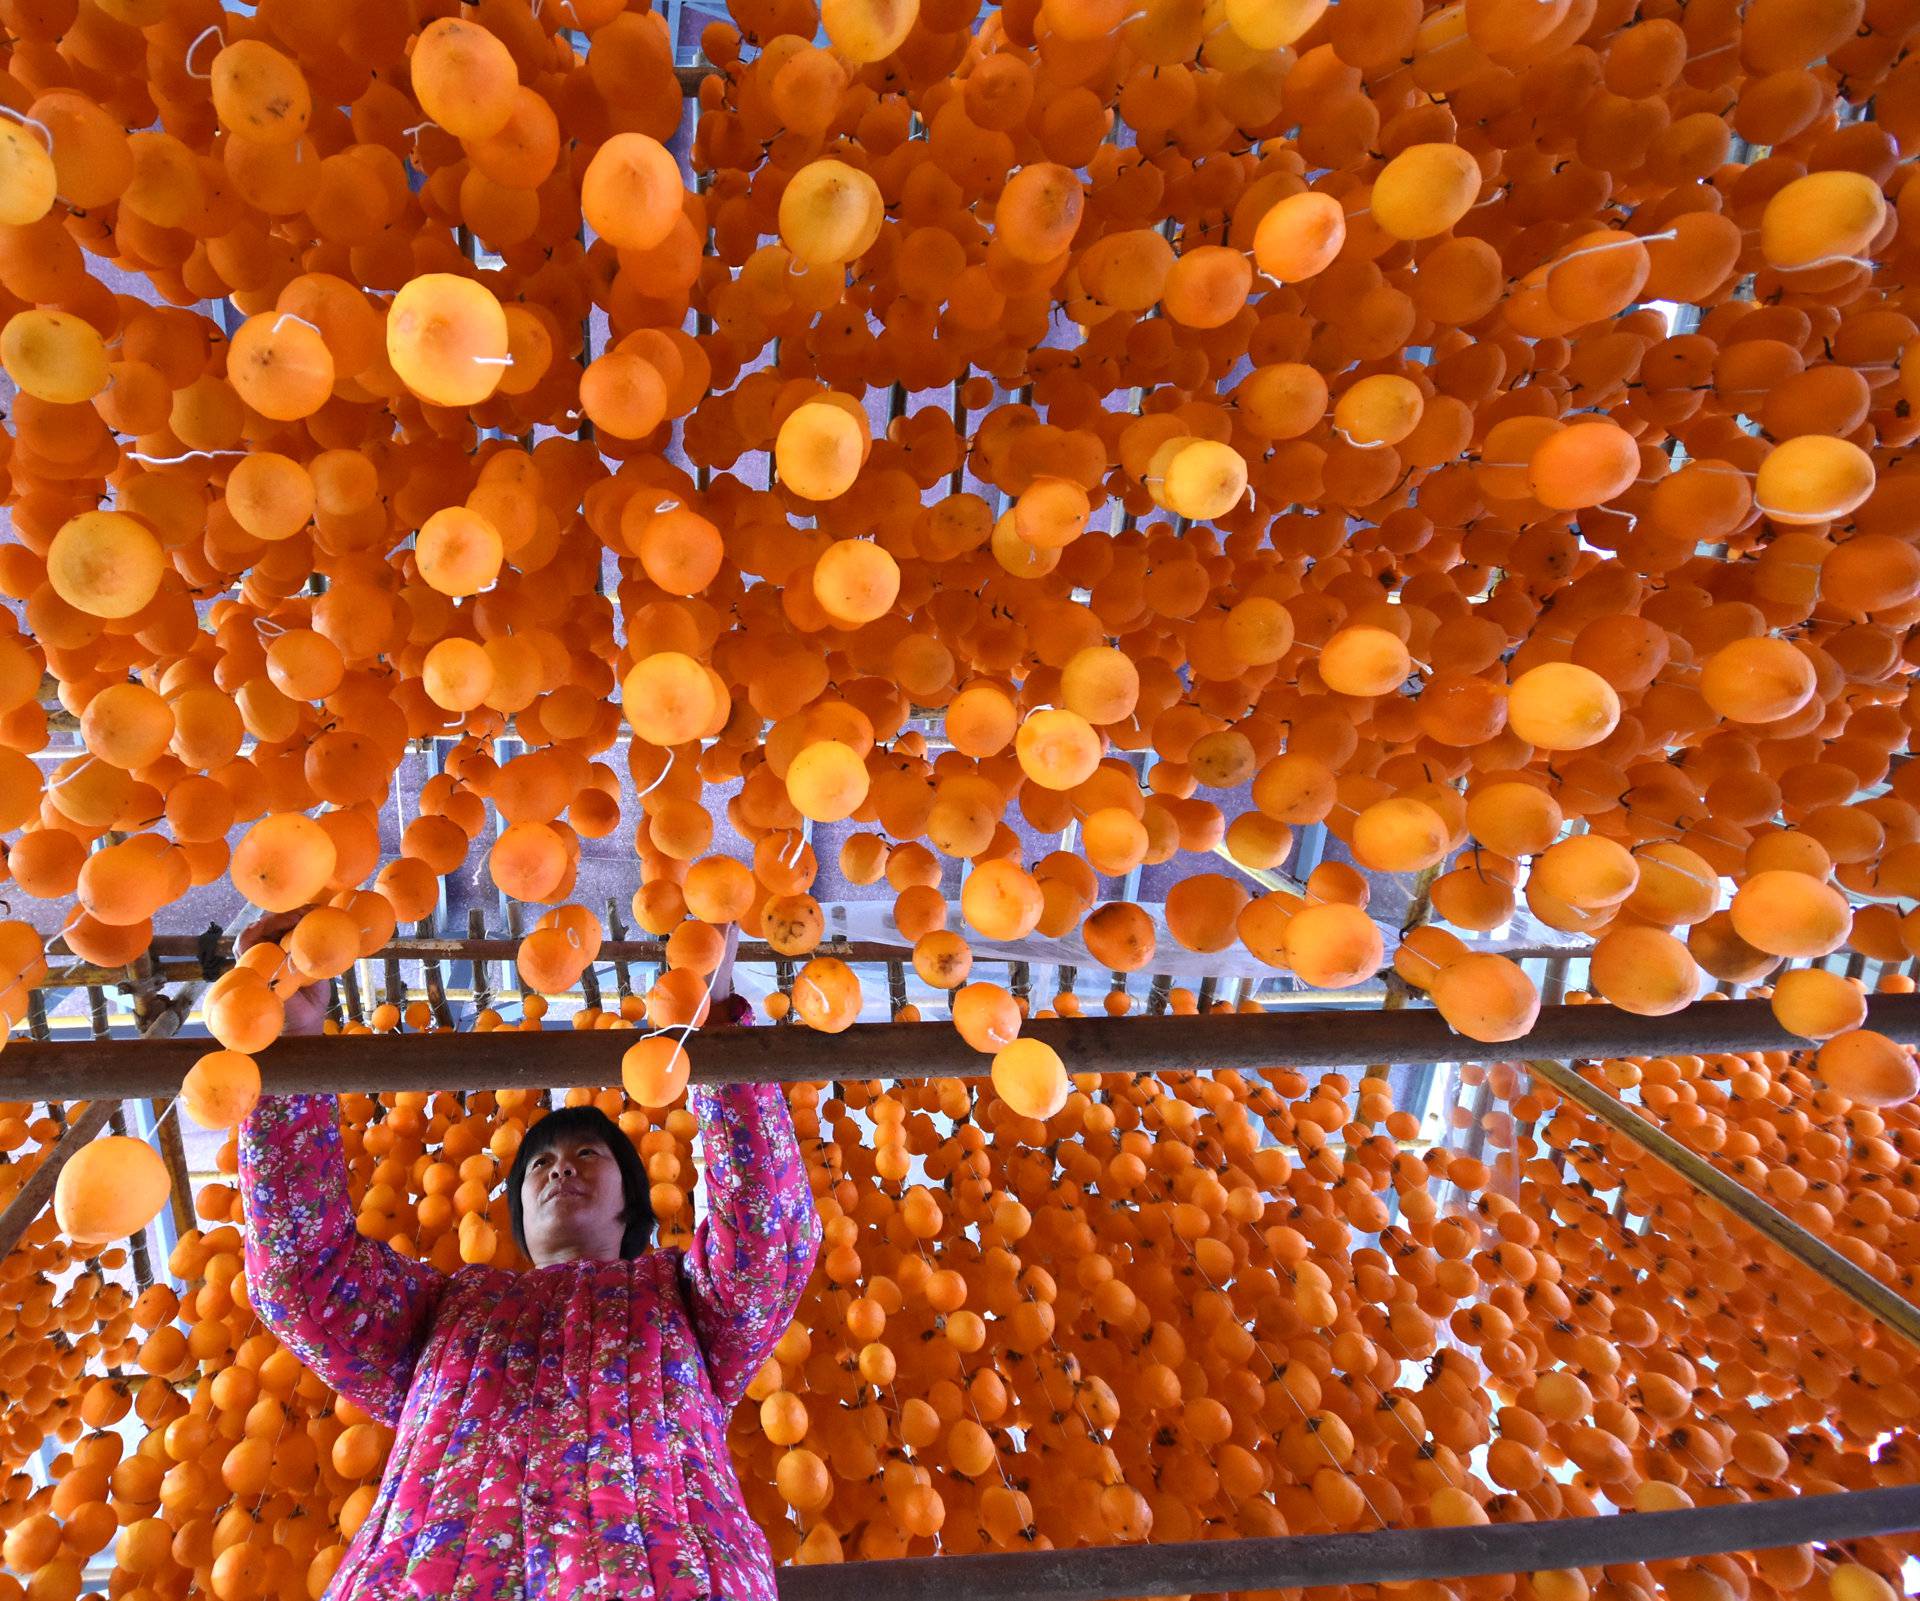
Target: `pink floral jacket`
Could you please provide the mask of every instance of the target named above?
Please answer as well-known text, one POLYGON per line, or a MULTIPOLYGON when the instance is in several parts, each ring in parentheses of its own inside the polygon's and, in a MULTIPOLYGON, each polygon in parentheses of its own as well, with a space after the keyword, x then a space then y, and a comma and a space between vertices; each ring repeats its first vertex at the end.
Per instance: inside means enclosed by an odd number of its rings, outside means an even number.
POLYGON ((704 1130, 708 1211, 689 1249, 655 1249, 632 1261, 553 1264, 521 1273, 474 1265, 449 1277, 357 1232, 333 1095, 263 1096, 240 1130, 249 1292, 263 1322, 315 1372, 397 1433, 376 1501, 335 1576, 325 1601, 522 1601, 620 1597, 622 1601, 777 1601, 769 1542, 746 1510, 725 1437, 729 1415, 797 1310, 823 1237, 788 1106, 778 1085, 692 1087, 689 1101, 704 1130))

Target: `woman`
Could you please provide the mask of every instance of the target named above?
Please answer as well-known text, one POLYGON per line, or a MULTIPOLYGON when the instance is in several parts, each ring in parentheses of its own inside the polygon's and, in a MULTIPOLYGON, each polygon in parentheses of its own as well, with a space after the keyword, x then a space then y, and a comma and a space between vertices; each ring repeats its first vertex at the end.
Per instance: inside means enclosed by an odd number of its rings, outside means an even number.
MULTIPOLYGON (((708 1211, 688 1249, 646 1249, 652 1222, 645 1171, 619 1126, 591 1108, 565 1109, 531 1125, 512 1166, 509 1195, 515 1236, 534 1265, 525 1273, 472 1265, 449 1277, 357 1232, 332 1094, 263 1096, 240 1130, 249 1294, 263 1322, 317 1374, 397 1433, 377 1498, 327 1590, 328 1601, 613 1597, 628 1601, 775 1601, 770 1546, 746 1510, 725 1441, 729 1414, 797 1311, 822 1235, 788 1107, 777 1084, 690 1089, 705 1136, 708 1211)), ((318 1032, 325 987, 313 986, 288 1006, 291 1029, 318 1032)), ((257 925, 260 939, 284 931, 284 920, 257 925)))

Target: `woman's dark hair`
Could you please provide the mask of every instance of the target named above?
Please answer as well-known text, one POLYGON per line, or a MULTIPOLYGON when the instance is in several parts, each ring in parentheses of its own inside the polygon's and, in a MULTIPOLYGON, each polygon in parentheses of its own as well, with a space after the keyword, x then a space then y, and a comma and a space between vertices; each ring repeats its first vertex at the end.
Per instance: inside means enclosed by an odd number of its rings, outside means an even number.
POLYGON ((647 1249, 656 1222, 650 1200, 650 1180, 632 1141, 620 1127, 596 1106, 584 1105, 555 1109, 530 1126, 521 1142, 508 1175, 507 1192, 513 1238, 523 1254, 528 1256, 522 1195, 525 1173, 536 1155, 564 1141, 583 1136, 596 1138, 606 1145, 621 1170, 625 1200, 625 1223, 621 1245, 622 1259, 635 1259, 647 1249))

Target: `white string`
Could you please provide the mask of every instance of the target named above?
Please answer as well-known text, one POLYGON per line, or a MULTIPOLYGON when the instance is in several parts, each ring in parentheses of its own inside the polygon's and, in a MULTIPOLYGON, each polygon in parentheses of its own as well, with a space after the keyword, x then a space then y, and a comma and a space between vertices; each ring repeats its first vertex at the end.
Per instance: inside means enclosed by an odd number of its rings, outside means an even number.
MULTIPOLYGON (((1688 462, 1673 474, 1643 475, 1635 478, 1635 483, 1657 483, 1678 475, 1678 471, 1692 470, 1723 475, 1733 475, 1751 479, 1756 477, 1758 473, 1708 458, 1698 458, 1688 462)), ((1524 469, 1530 465, 1530 461, 1491 461, 1484 458, 1470 458, 1474 465, 1498 469, 1524 469)))
POLYGON ((1548 263, 1545 269, 1545 276, 1550 277, 1555 269, 1581 257, 1624 247, 1628 245, 1643 245, 1653 242, 1672 240, 1678 238, 1677 229, 1669 229, 1663 232, 1644 236, 1627 234, 1573 251, 1548 263))
POLYGON ((212 35, 221 38, 223 50, 225 46, 224 36, 218 24, 212 24, 202 30, 189 45, 183 60, 183 68, 188 76, 204 81, 211 80, 212 72, 202 73, 194 71, 191 64, 194 53, 208 36, 212 35))
POLYGON ((1798 272, 1830 265, 1845 263, 1869 269, 1873 269, 1877 264, 1870 259, 1846 254, 1837 254, 1787 266, 1774 266, 1773 270, 1781 273, 1798 272))
POLYGON ((318 337, 324 338, 320 329, 312 322, 291 312, 281 312, 271 328, 270 334, 277 334, 285 321, 290 320, 306 327, 318 337))
POLYGON ((496 357, 484 356, 474 356, 469 359, 476 364, 503 366, 510 366, 514 364, 513 359, 510 355, 496 357))
POLYGON ((166 1106, 156 1119, 151 1131, 151 1135, 157 1135, 166 1119, 174 1110, 180 1098, 178 1092, 168 1100, 166 1106))
MULTIPOLYGON (((1713 458, 1696 458, 1686 462, 1683 467, 1668 475, 1641 476, 1635 479, 1636 483, 1662 482, 1667 477, 1677 477, 1681 471, 1697 471, 1707 474, 1725 476, 1729 475, 1752 479, 1758 476, 1757 471, 1739 468, 1732 463, 1713 458)), ((1512 464, 1494 464, 1490 465, 1525 465, 1524 463, 1512 464)))
POLYGON ((21 123, 32 127, 40 131, 46 143, 48 156, 52 156, 54 145, 53 135, 45 123, 26 114, 11 106, 0 104, 0 113, 21 123))
POLYGON ((642 1037, 648 1040, 667 1033, 680 1032, 673 1055, 669 1060, 668 1067, 669 1071, 686 1052, 686 1039, 709 1017, 711 998, 719 976, 721 964, 717 963, 710 975, 700 1004, 695 1008, 694 1021, 682 1024, 671 1024, 647 1031, 642 1037))
MULTIPOLYGON (((808 977, 803 968, 796 983, 796 989, 801 983, 814 990, 823 1011, 828 1010, 826 996, 814 979, 808 977)), ((996 1043, 1000 1044, 1011 1043, 1011 1040, 1000 1042, 995 1035, 996 1043)))
MULTIPOLYGON (((62 969, 49 971, 38 987, 44 989, 57 987, 74 978, 86 970, 91 964, 81 961, 62 969)), ((69 917, 67 923, 63 926, 62 933, 77 921, 77 915, 69 917)), ((83 912, 85 908, 77 908, 77 912, 83 912)))
POLYGON ((1797 511, 1773 508, 1755 498, 1754 509, 1767 517, 1792 519, 1799 522, 1815 521, 1824 522, 1833 520, 1843 513, 1821 514, 1810 511, 1797 511))
POLYGON ((667 760, 660 774, 644 789, 638 792, 637 799, 643 799, 650 794, 664 782, 673 768, 675 757, 672 747, 667 747, 667 760))
POLYGON ((79 764, 64 774, 50 780, 46 786, 49 791, 56 790, 73 780, 97 759, 90 752, 79 764))
POLYGON ((180 455, 169 457, 154 456, 138 452, 126 452, 126 459, 152 465, 166 465, 179 464, 194 458, 244 457, 247 453, 240 450, 190 450, 180 455))

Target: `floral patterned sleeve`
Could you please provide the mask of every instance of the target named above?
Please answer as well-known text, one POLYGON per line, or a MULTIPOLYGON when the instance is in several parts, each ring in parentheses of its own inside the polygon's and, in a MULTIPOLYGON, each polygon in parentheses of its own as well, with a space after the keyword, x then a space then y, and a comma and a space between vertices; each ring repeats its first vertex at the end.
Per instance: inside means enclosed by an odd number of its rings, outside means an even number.
POLYGON ((725 1407, 736 1404, 795 1314, 815 1264, 823 1234, 786 1096, 779 1084, 691 1086, 688 1100, 702 1126, 706 1158, 707 1212, 681 1262, 682 1285, 716 1396, 725 1407))
POLYGON ((245 1254, 249 1293, 261 1320, 301 1361, 339 1392, 385 1423, 397 1424, 417 1361, 447 1280, 439 1271, 359 1233, 346 1184, 346 1165, 338 1123, 337 1098, 329 1093, 262 1096, 240 1128, 239 1171, 245 1214, 245 1254))

